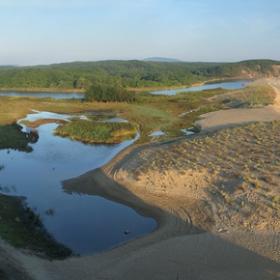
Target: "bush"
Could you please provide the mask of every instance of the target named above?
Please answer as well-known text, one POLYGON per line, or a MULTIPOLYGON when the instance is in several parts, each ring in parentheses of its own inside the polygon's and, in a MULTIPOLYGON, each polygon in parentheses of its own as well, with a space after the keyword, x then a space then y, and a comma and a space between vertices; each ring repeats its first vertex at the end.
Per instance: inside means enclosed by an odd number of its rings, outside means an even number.
POLYGON ((123 102, 123 101, 127 102, 131 102, 136 101, 137 97, 136 93, 128 91, 123 88, 103 85, 93 85, 88 89, 86 90, 85 95, 85 101, 111 102, 111 101, 116 102, 123 102))

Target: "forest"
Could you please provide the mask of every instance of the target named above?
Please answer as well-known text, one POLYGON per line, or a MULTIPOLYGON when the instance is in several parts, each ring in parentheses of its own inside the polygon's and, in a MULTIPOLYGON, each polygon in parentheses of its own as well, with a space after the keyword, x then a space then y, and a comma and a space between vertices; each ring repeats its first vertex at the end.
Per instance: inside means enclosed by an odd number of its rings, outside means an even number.
POLYGON ((129 61, 109 61, 85 62, 77 62, 25 67, 16 67, 10 66, 0 67, 0 90, 16 89, 27 90, 55 90, 60 91, 67 90, 75 90, 84 91, 93 85, 104 85, 128 89, 151 88, 183 87, 213 79, 249 77, 253 72, 253 77, 280 75, 279 69, 274 66, 280 66, 280 61, 264 60, 250 60, 234 63, 172 62, 157 62, 133 60, 129 61))

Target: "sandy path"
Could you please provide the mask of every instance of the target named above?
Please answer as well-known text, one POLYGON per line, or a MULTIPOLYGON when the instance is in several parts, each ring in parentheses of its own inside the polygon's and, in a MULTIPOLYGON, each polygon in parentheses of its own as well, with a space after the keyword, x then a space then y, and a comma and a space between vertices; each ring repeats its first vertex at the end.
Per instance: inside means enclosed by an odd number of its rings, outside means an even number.
MULTIPOLYGON (((157 191, 157 186, 141 188, 125 175, 132 158, 146 146, 129 146, 103 167, 89 172, 77 178, 64 182, 63 188, 70 195, 74 192, 82 194, 97 195, 131 206, 141 214, 156 218, 159 226, 153 232, 142 237, 105 252, 86 257, 73 258, 63 261, 46 261, 31 255, 21 253, 0 241, 0 264, 5 260, 12 268, 16 268, 13 279, 24 279, 27 272, 34 279, 42 280, 57 279, 157 279, 271 279, 280 279, 280 232, 260 231, 249 232, 236 228, 234 224, 225 228, 217 215, 215 207, 207 197, 201 197, 200 192, 190 198, 180 189, 172 191, 166 191, 165 195, 157 191)), ((204 115, 200 123, 205 131, 212 131, 223 126, 262 120, 280 119, 279 104, 279 80, 266 80, 277 89, 277 105, 261 109, 242 109, 242 118, 239 109, 211 113, 204 115)))
POLYGON ((275 100, 275 104, 266 107, 253 109, 234 109, 218 111, 205 114, 200 116, 200 119, 196 123, 200 125, 202 129, 202 133, 211 132, 222 128, 245 124, 258 121, 263 121, 280 120, 280 78, 274 78, 272 79, 261 79, 254 82, 255 83, 264 83, 273 86, 277 95, 275 100))

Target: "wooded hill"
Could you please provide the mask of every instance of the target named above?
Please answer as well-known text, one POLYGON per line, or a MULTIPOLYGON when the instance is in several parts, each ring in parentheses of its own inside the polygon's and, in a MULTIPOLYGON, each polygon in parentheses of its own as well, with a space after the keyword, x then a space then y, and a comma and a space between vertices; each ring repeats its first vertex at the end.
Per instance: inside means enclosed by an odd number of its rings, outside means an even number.
POLYGON ((84 90, 92 85, 106 85, 132 89, 137 88, 168 87, 185 86, 216 78, 248 78, 280 76, 280 61, 264 60, 251 60, 234 63, 207 63, 199 62, 195 63, 183 62, 156 62, 132 60, 130 61, 113 61, 83 62, 78 62, 26 67, 0 67, 0 89, 14 89, 31 90, 42 89, 57 90, 61 91, 66 90, 84 90))

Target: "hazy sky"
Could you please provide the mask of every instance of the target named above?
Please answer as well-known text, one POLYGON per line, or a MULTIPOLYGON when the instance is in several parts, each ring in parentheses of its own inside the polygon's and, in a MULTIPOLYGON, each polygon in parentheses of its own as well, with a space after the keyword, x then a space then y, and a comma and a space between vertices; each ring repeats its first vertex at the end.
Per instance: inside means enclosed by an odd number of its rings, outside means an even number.
POLYGON ((0 65, 12 64, 21 65, 30 65, 77 61, 90 61, 114 59, 143 59, 149 57, 165 57, 174 58, 186 61, 209 61, 224 62, 239 61, 249 59, 269 59, 280 60, 280 0, 123 0, 0 0, 0 65))

